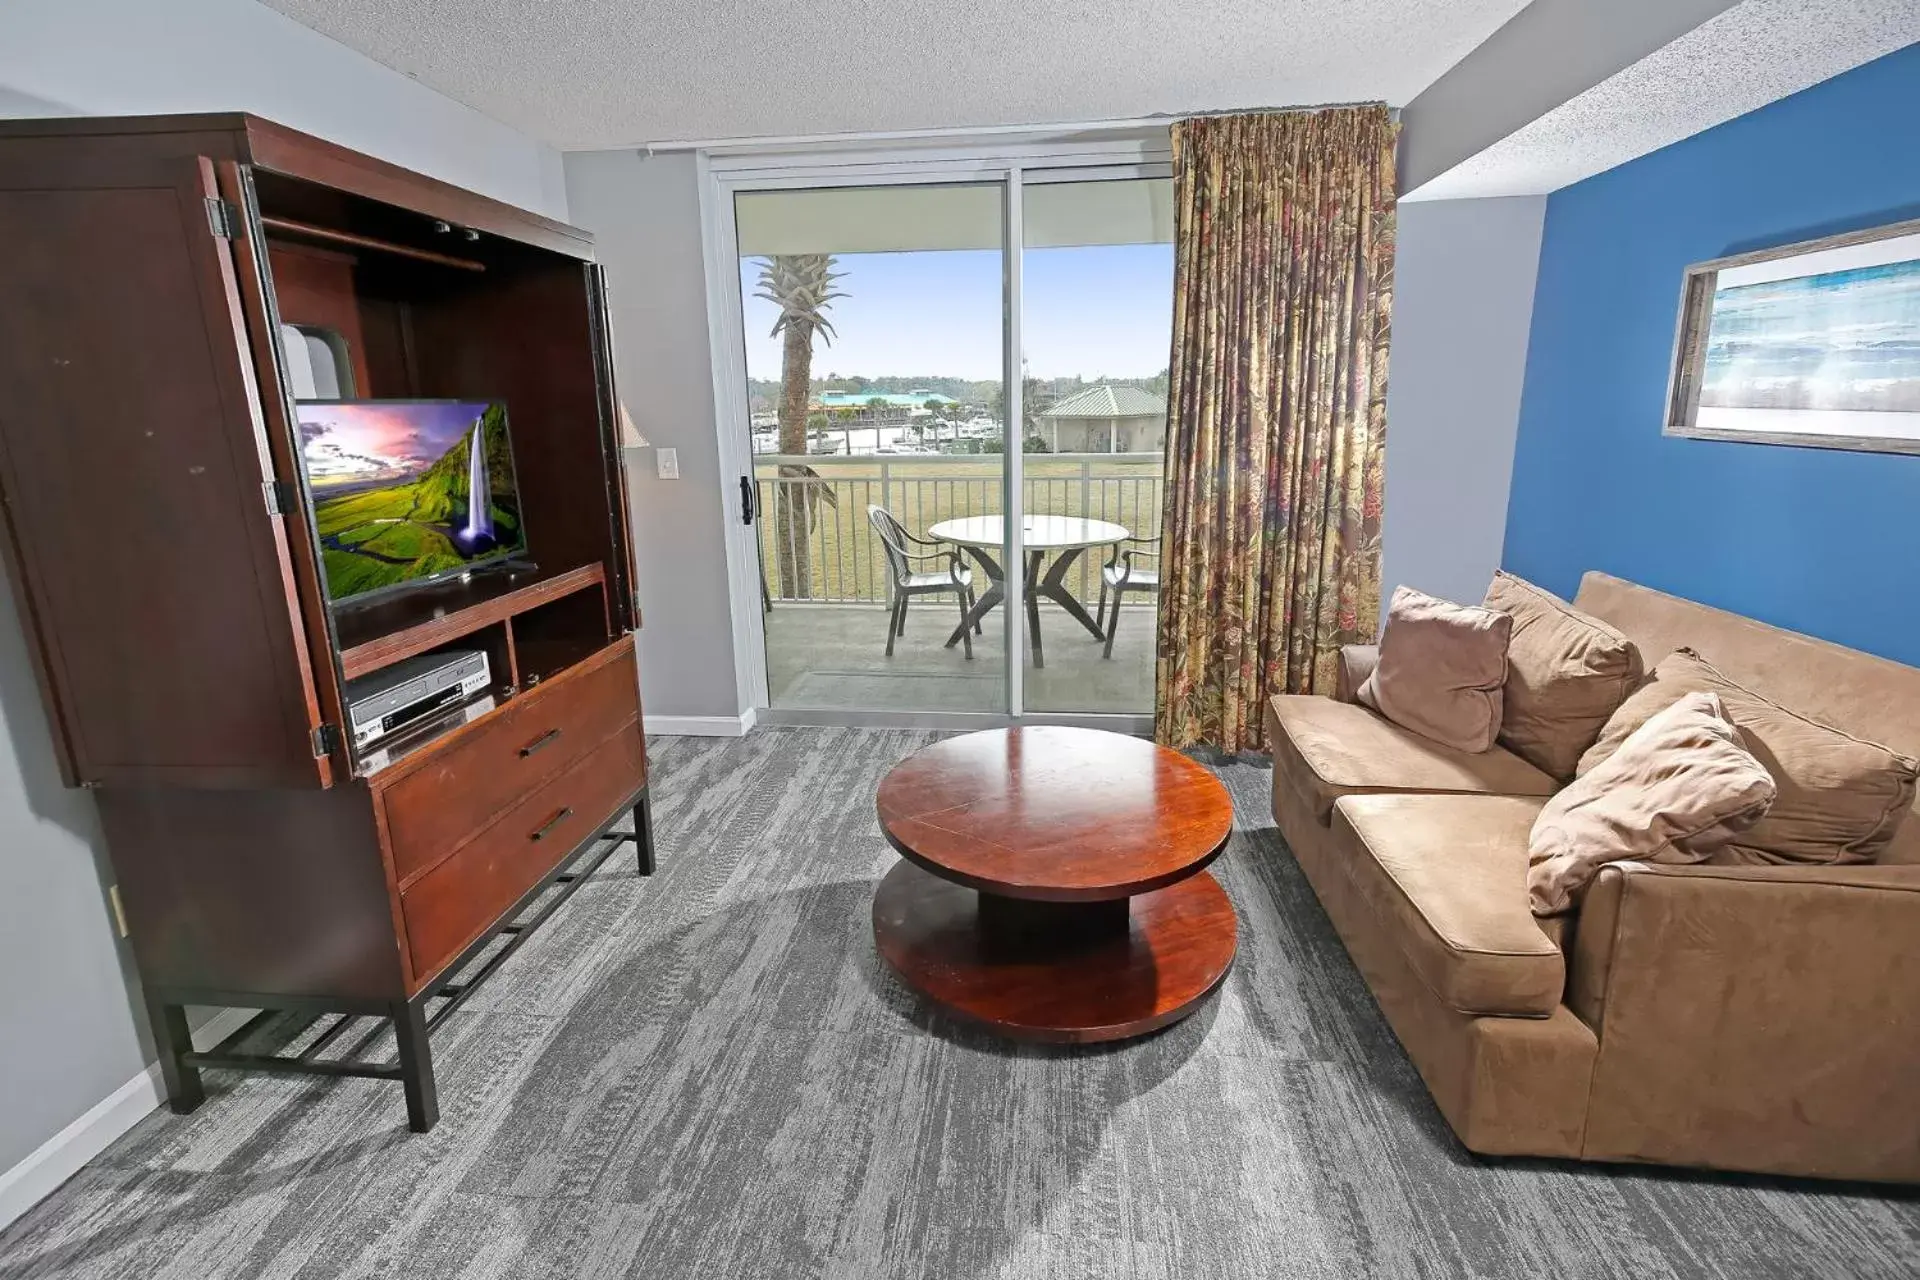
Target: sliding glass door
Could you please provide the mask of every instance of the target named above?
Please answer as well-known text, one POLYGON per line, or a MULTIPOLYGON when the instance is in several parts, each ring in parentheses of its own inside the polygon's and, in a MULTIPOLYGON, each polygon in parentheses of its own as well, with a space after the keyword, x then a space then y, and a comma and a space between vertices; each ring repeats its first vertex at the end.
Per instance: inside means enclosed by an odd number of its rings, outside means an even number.
POLYGON ((1162 488, 1171 329, 1173 253, 1171 179, 1041 180, 1029 174, 1023 200, 1022 335, 1029 563, 1034 564, 1038 643, 1028 645, 1024 707, 1037 712, 1152 714, 1162 488))
POLYGON ((737 432, 748 443, 740 506, 751 528, 758 598, 735 614, 758 617, 768 708, 797 715, 1151 715, 1157 566, 1172 286, 1171 181, 1133 167, 1028 170, 973 163, 968 181, 917 181, 895 174, 825 184, 785 175, 762 186, 743 179, 728 190, 741 331, 737 432))
POLYGON ((1002 440, 1006 296, 1003 182, 741 192, 735 206, 763 609, 768 705, 777 710, 1002 713, 1007 707, 1005 630, 993 597, 1006 555, 1006 463, 1002 440))

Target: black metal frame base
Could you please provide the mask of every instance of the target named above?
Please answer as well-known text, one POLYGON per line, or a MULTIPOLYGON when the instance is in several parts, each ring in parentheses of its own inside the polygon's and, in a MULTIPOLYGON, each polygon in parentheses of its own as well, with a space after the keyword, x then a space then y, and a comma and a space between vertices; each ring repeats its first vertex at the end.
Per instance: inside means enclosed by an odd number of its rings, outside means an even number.
MULTIPOLYGON (((438 1121, 438 1103, 429 1034, 506 961, 623 843, 634 843, 640 876, 651 876, 656 868, 649 791, 645 786, 504 914, 498 927, 481 936, 412 999, 386 1001, 284 996, 159 986, 148 991, 146 1000, 171 1110, 188 1115, 205 1100, 201 1068, 392 1080, 402 1082, 410 1129, 424 1134, 438 1121), (318 1055, 361 1016, 392 1020, 398 1053, 392 1062, 374 1063, 320 1059, 318 1055), (336 1019, 296 1054, 238 1052, 238 1048, 269 1019, 289 1011, 336 1019), (260 1011, 209 1051, 194 1050, 185 1016, 186 1005, 256 1008, 260 1011), (470 975, 463 970, 502 937, 508 938, 470 975), (556 885, 560 889, 527 920, 518 917, 556 885), (634 820, 634 833, 613 832, 612 827, 630 810, 634 820)), ((378 1029, 378 1025, 362 1039, 363 1045, 378 1029)))

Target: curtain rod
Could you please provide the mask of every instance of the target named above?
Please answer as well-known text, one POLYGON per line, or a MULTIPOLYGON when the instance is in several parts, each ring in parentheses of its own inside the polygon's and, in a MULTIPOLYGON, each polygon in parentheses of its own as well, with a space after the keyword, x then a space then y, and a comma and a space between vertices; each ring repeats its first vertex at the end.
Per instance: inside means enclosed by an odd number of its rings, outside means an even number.
MULTIPOLYGON (((686 140, 659 140, 641 144, 634 149, 646 155, 690 151, 764 150, 773 151, 828 144, 857 145, 871 143, 962 140, 981 138, 1027 136, 1045 138, 1089 132, 1114 132, 1168 126, 1180 119, 1247 114, 1289 114, 1347 107, 1385 105, 1378 99, 1365 101, 1221 109, 1162 114, 1135 118, 1029 124, 783 135, 686 140)), ((1388 109, 1396 120, 1400 114, 1398 107, 1388 109)))

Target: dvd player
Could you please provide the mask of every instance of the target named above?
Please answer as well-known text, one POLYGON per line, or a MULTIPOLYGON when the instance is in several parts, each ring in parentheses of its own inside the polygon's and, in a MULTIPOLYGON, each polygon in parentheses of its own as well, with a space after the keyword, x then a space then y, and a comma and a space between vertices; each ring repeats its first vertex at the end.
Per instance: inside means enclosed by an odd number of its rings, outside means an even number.
POLYGON ((488 688, 491 676, 486 652, 478 650, 454 650, 409 658, 347 684, 348 717, 356 748, 363 749, 391 733, 488 688))
POLYGON ((411 749, 445 731, 469 723, 494 709, 498 704, 493 695, 482 695, 470 701, 412 721, 401 730, 388 733, 360 755, 361 766, 367 774, 377 773, 405 756, 411 749))

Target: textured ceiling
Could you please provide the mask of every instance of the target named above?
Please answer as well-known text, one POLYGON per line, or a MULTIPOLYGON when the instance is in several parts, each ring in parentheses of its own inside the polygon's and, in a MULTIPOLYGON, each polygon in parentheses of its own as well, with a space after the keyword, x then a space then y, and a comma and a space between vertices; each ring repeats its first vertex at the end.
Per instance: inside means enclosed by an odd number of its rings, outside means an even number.
POLYGON ((660 141, 1081 122, 1220 109, 1376 100, 1403 105, 1524 6, 1524 0, 1218 0, 1181 4, 1158 0, 870 0, 822 4, 740 0, 261 0, 276 10, 531 136, 564 148, 602 148, 660 141))
POLYGON ((1420 200, 1547 193, 1680 140, 1920 40, 1920 0, 1745 0, 1583 93, 1572 98, 1423 185, 1406 198, 1420 200))

